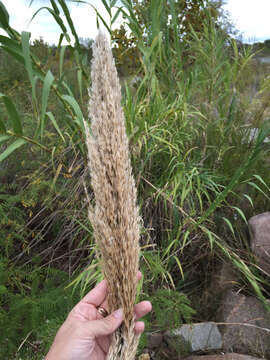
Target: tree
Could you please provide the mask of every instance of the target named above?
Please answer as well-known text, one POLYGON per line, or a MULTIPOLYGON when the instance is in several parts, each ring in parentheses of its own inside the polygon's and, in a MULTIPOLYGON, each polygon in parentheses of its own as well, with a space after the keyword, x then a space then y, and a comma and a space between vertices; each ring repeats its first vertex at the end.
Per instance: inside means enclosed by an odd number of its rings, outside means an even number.
POLYGON ((122 1, 125 5, 128 3, 129 14, 123 17, 131 19, 131 25, 135 25, 136 30, 130 33, 124 25, 121 25, 119 29, 112 31, 112 39, 114 43, 114 54, 117 60, 117 64, 124 73, 138 66, 139 60, 138 45, 141 40, 145 44, 152 44, 153 39, 161 32, 164 39, 170 42, 184 42, 189 40, 191 35, 191 28, 196 32, 202 32, 206 20, 209 15, 218 23, 220 17, 222 13, 223 0, 217 0, 213 1, 205 0, 126 0, 122 1))

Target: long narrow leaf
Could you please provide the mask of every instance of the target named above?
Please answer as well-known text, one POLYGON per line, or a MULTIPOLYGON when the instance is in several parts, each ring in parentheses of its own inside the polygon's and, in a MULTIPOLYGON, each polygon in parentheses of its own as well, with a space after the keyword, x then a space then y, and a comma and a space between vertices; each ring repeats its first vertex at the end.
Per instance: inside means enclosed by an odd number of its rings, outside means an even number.
POLYGON ((67 21, 69 25, 71 31, 75 39, 75 43, 77 48, 80 48, 80 44, 78 35, 74 26, 73 22, 71 18, 70 13, 65 1, 63 0, 58 0, 62 8, 67 21))
POLYGON ((0 2, 0 27, 4 29, 5 30, 8 26, 9 28, 9 15, 5 7, 2 2, 1 0, 0 2))
POLYGON ((25 62, 25 65, 31 84, 33 84, 34 80, 32 65, 32 62, 30 52, 30 46, 29 42, 30 38, 30 33, 28 32, 22 32, 22 46, 23 54, 25 62))
POLYGON ((63 48, 62 46, 60 52, 59 67, 59 76, 61 79, 63 72, 63 66, 65 53, 67 46, 63 46, 63 48))
POLYGON ((27 141, 23 139, 17 139, 16 141, 9 146, 8 147, 0 156, 0 162, 7 158, 10 154, 23 145, 27 143, 27 141))
POLYGON ((237 207, 233 206, 231 207, 236 210, 240 216, 244 221, 247 225, 247 221, 246 217, 241 209, 237 207))
POLYGON ((42 93, 42 104, 41 117, 40 134, 41 138, 43 137, 44 127, 45 115, 47 107, 48 101, 49 96, 51 87, 54 80, 54 77, 50 70, 49 69, 44 80, 44 83, 42 93))
POLYGON ((54 126, 56 130, 62 139, 64 143, 65 141, 65 139, 62 132, 61 131, 56 121, 54 116, 51 112, 47 112, 46 114, 51 121, 54 126))
POLYGON ((19 54, 22 56, 23 56, 22 50, 20 44, 15 40, 5 36, 1 35, 0 36, 0 43, 6 46, 10 49, 19 54))
POLYGON ((223 217, 221 218, 225 221, 233 235, 234 237, 235 235, 235 233, 233 227, 231 223, 227 218, 223 217))
POLYGON ((259 181, 270 191, 270 189, 263 179, 261 178, 262 177, 256 174, 254 175, 253 176, 259 181))
POLYGON ((9 119, 12 124, 13 129, 16 134, 22 135, 23 131, 22 130, 22 126, 20 117, 17 111, 15 106, 10 98, 5 95, 1 93, 0 94, 0 98, 2 98, 4 102, 8 113, 9 119))
POLYGON ((110 28, 103 17, 100 14, 96 8, 96 7, 91 4, 88 4, 95 10, 96 14, 97 18, 96 17, 97 23, 97 28, 99 28, 99 24, 98 19, 100 19, 105 27, 108 31, 110 33, 111 33, 111 29, 110 28))
POLYGON ((77 73, 78 87, 79 85, 80 99, 81 103, 83 102, 83 98, 82 85, 82 70, 80 69, 78 69, 77 73))
POLYGON ((112 26, 113 25, 117 19, 121 11, 121 8, 118 8, 116 12, 111 21, 112 26))
POLYGON ((57 6, 56 2, 54 0, 50 0, 51 3, 54 10, 57 15, 60 15, 60 11, 58 7, 57 6))
POLYGON ((53 16, 57 24, 58 24, 62 31, 68 42, 69 43, 71 41, 67 31, 67 29, 58 13, 51 9, 52 8, 47 7, 44 7, 40 8, 35 12, 30 21, 32 21, 34 18, 40 11, 45 9, 46 10, 53 16))
POLYGON ((106 10, 110 16, 111 18, 111 10, 110 5, 108 5, 106 0, 101 0, 106 10))
POLYGON ((3 121, 0 119, 0 133, 6 133, 6 128, 3 121))
POLYGON ((12 137, 8 135, 0 135, 0 143, 4 142, 10 139, 12 137))
POLYGON ((24 65, 25 63, 23 55, 20 55, 19 53, 7 46, 3 46, 2 44, 1 49, 2 49, 8 53, 12 56, 19 62, 24 65))
POLYGON ((84 129, 83 118, 83 114, 80 108, 80 107, 77 102, 72 96, 68 95, 63 95, 62 97, 72 108, 75 114, 79 121, 80 126, 82 130, 84 129))

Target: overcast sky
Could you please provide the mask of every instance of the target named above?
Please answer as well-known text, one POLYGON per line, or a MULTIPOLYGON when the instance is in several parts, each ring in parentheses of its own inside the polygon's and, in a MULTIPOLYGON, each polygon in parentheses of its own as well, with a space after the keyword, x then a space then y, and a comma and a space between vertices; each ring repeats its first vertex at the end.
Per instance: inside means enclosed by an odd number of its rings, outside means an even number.
POLYGON ((225 9, 229 11, 232 19, 233 19, 237 29, 243 33, 243 39, 250 42, 257 41, 262 41, 270 38, 270 0, 227 0, 227 5, 224 6, 225 9))
MULTIPOLYGON (((6 7, 10 15, 10 20, 11 26, 20 31, 24 30, 32 32, 32 39, 42 37, 47 42, 51 44, 53 43, 57 44, 58 42, 60 31, 51 14, 45 9, 40 12, 29 25, 29 21, 36 10, 43 6, 49 6, 49 0, 35 0, 29 9, 30 0, 1 0, 6 7)), ((227 0, 227 4, 224 9, 228 10, 237 28, 243 35, 244 41, 262 41, 270 38, 270 0, 227 0)), ((94 38, 97 32, 96 27, 96 18, 95 11, 88 5, 81 5, 69 4, 70 12, 79 36, 86 38, 94 38)), ((101 0, 88 0, 88 2, 97 7, 100 13, 106 18, 106 13, 101 0)))

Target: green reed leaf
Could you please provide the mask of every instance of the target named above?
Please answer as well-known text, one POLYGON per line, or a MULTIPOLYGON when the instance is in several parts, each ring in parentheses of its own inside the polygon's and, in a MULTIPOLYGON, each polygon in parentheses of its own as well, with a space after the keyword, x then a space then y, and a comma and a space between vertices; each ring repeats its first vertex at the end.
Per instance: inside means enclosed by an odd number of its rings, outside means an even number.
POLYGON ((42 102, 41 115, 40 134, 41 138, 43 137, 44 129, 45 114, 46 112, 48 101, 49 96, 52 84, 53 84, 54 78, 54 77, 50 70, 49 69, 45 77, 42 92, 42 102))
POLYGON ((12 125, 15 134, 17 134, 22 135, 23 131, 22 129, 22 125, 20 117, 12 100, 4 94, 0 93, 0 98, 4 99, 3 100, 8 113, 9 120, 12 125))
POLYGON ((27 143, 27 141, 23 139, 17 139, 15 142, 8 146, 8 147, 0 156, 0 162, 7 158, 10 154, 23 145, 27 143))

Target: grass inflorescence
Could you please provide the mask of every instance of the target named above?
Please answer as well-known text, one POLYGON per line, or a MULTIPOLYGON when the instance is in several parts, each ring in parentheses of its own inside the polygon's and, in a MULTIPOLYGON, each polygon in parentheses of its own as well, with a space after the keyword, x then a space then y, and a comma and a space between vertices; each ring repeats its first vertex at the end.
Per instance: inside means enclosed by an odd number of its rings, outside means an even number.
MULTIPOLYGON (((139 229, 138 214, 142 216, 140 265, 144 278, 141 296, 154 300, 155 310, 146 320, 149 330, 165 326, 168 314, 158 301, 186 305, 186 317, 179 311, 180 322, 210 320, 217 305, 209 284, 223 262, 229 263, 239 275, 235 287, 245 293, 257 295, 267 307, 266 299, 269 295, 269 275, 262 272, 250 250, 246 224, 249 217, 267 210, 269 201, 269 67, 257 64, 258 49, 240 43, 229 36, 207 6, 201 10, 200 26, 189 26, 188 36, 182 35, 176 11, 177 1, 145 1, 146 11, 138 18, 138 10, 133 1, 102 1, 110 19, 108 23, 97 13, 99 25, 103 23, 113 39, 113 28, 119 15, 124 14, 127 39, 112 40, 111 44, 120 76, 121 89, 111 55, 99 39, 94 50, 100 54, 91 66, 92 45, 84 46, 80 41, 65 1, 61 0, 50 9, 53 21, 57 21, 62 30, 59 47, 52 47, 42 41, 31 43, 29 34, 18 32, 10 26, 7 14, 0 6, 0 20, 7 33, 1 36, 0 66, 4 75, 1 81, 0 158, 2 188, 0 195, 1 232, 0 245, 5 264, 11 264, 9 276, 0 275, 0 290, 6 294, 13 291, 16 278, 16 291, 35 300, 30 290, 32 283, 21 276, 29 268, 39 274, 45 269, 60 268, 66 272, 77 290, 84 294, 101 276, 96 255, 95 237, 102 260, 103 272, 109 279, 116 266, 127 271, 116 272, 121 299, 111 296, 110 309, 122 306, 126 309, 127 327, 132 321, 132 305, 136 296, 134 274, 137 270, 139 229), (89 224, 84 184, 87 184, 91 206, 92 229, 89 224), (86 122, 90 98, 91 129, 88 136, 86 122), (90 186, 88 168, 88 150, 93 154, 90 158, 92 184, 90 186), (131 51, 120 46, 127 43, 131 44, 131 51), (99 121, 102 117, 110 121, 106 125, 99 121), (134 61, 127 58, 129 53, 137 57, 134 61), (141 20, 149 23, 146 31, 141 20), (129 288, 119 287, 122 280, 129 288), (88 87, 92 82, 92 91, 88 95, 88 87), (112 165, 110 157, 115 159, 117 165, 112 165), (69 44, 62 47, 62 38, 69 44), (104 152, 102 156, 98 137, 104 152)), ((8 352, 13 356, 31 329, 25 333, 18 327, 18 339, 12 338, 8 352)), ((11 296, 4 294, 2 308, 7 320, 11 296)), ((32 332, 16 356, 22 352, 38 336, 32 332)))

